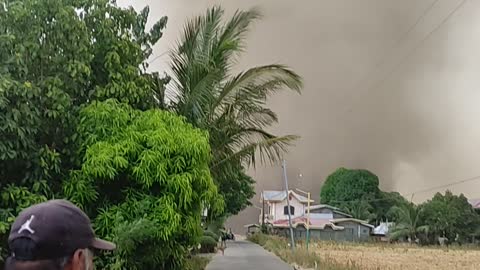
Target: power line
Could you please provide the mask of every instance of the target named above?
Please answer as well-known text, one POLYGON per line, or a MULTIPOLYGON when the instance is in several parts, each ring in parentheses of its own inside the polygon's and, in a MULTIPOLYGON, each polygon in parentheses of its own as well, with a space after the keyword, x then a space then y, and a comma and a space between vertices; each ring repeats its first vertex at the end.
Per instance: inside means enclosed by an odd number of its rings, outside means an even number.
MULTIPOLYGON (((456 181, 441 185, 415 191, 410 193, 404 194, 401 196, 405 197, 419 193, 422 193, 439 189, 453 186, 461 184, 468 182, 471 182, 476 180, 480 180, 480 175, 456 181)), ((376 199, 370 199, 362 200, 360 201, 372 202, 388 200, 391 200, 388 198, 380 198, 376 199)), ((333 202, 340 203, 357 202, 361 200, 359 199, 357 200, 334 200, 330 202, 333 202)))
MULTIPOLYGON (((366 91, 368 92, 376 88, 380 85, 399 67, 408 59, 409 59, 411 55, 417 51, 417 49, 437 31, 466 3, 467 0, 464 0, 459 3, 444 19, 417 44, 411 51, 388 72, 386 76, 385 76, 379 81, 366 91)), ((425 16, 428 12, 434 5, 431 5, 427 12, 426 11, 425 16)), ((436 3, 435 1, 434 4, 436 3)))
POLYGON ((414 195, 418 193, 422 193, 448 187, 453 186, 460 184, 477 180, 480 180, 480 175, 477 176, 465 179, 459 181, 451 182, 451 183, 433 187, 417 191, 408 194, 404 194, 407 196, 410 195, 414 195))
POLYGON ((148 64, 151 64, 160 58, 169 53, 169 51, 165 51, 167 52, 164 52, 159 55, 155 57, 150 61, 149 60, 148 64))
MULTIPOLYGON (((430 5, 425 9, 424 9, 422 13, 417 19, 412 26, 399 37, 394 43, 394 44, 393 48, 397 48, 410 34, 419 24, 431 10, 436 4, 439 0, 434 0, 436 1, 432 1, 430 5)), ((384 53, 381 58, 383 59, 375 64, 373 69, 362 79, 357 83, 356 83, 354 87, 356 88, 357 86, 362 84, 369 80, 367 80, 378 68, 380 66, 387 62, 388 56, 392 51, 393 50, 386 50, 388 51, 384 53)))

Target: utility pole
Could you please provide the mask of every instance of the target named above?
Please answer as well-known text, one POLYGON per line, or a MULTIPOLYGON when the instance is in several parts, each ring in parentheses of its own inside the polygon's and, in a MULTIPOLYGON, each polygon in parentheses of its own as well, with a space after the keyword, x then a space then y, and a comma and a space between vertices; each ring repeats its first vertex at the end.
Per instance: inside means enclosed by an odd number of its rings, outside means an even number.
POLYGON ((292 252, 295 248, 295 243, 294 239, 292 223, 291 216, 291 212, 289 198, 289 193, 288 180, 286 170, 286 162, 284 159, 282 164, 284 177, 285 188, 287 204, 288 212, 289 225, 290 233, 291 246, 292 252))
POLYGON ((262 233, 266 233, 263 231, 265 227, 265 201, 264 190, 262 193, 262 228, 261 226, 262 233))
POLYGON ((308 199, 307 206, 307 218, 306 235, 306 246, 307 252, 309 247, 310 233, 310 209, 311 193, 309 192, 304 191, 297 188, 296 190, 307 195, 307 201, 308 199))

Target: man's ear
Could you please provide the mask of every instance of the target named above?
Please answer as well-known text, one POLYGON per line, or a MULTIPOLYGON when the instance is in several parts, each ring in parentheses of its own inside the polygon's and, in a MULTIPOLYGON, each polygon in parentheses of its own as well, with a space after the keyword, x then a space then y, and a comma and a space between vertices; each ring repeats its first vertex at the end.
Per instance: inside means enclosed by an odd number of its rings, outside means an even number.
POLYGON ((85 257, 86 255, 84 250, 79 249, 77 250, 76 250, 72 257, 72 259, 71 261, 67 266, 65 270, 85 270, 85 257))

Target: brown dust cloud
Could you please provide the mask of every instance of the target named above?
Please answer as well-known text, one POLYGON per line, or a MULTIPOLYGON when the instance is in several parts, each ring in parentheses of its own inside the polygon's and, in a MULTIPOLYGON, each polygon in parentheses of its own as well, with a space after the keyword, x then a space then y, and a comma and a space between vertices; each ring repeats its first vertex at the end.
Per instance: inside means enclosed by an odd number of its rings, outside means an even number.
MULTIPOLYGON (((462 193, 471 198, 480 198, 480 150, 480 19, 480 1, 446 0, 296 0, 226 0, 220 1, 198 0, 122 0, 118 4, 138 8, 149 5, 152 17, 169 16, 169 23, 164 36, 155 48, 155 55, 159 56, 151 65, 152 70, 167 71, 168 55, 161 55, 174 45, 186 19, 199 14, 214 4, 220 4, 229 12, 256 6, 262 10, 265 17, 255 25, 248 38, 247 51, 238 64, 238 70, 262 64, 279 63, 288 65, 304 77, 305 87, 301 95, 285 92, 271 98, 270 107, 279 114, 280 123, 271 130, 277 134, 295 134, 302 137, 285 157, 290 187, 311 191, 314 199, 318 200, 319 190, 326 177, 338 167, 369 169, 380 177, 381 188, 390 191, 397 191, 418 202, 428 199, 436 192, 442 192, 448 189, 455 193, 462 193)), ((282 168, 278 165, 259 166, 250 172, 257 182, 256 191, 282 188, 282 168)), ((252 207, 230 219, 229 225, 237 232, 243 232, 243 224, 258 222, 259 210, 252 207)), ((260 206, 258 195, 251 202, 260 206)))

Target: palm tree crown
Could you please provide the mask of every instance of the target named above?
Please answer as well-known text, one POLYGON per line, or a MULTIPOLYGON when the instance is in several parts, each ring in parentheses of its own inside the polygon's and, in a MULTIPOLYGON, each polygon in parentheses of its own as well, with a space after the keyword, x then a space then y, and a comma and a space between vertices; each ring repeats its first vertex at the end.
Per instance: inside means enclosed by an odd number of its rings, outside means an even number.
POLYGON ((267 97, 282 89, 290 89, 299 92, 302 87, 301 77, 285 66, 276 64, 255 67, 233 75, 232 69, 239 56, 243 52, 245 36, 253 22, 262 16, 257 10, 237 11, 230 20, 223 22, 224 10, 218 6, 208 10, 206 14, 195 18, 187 22, 182 35, 176 47, 171 53, 172 82, 166 96, 171 101, 170 106, 177 113, 184 116, 194 125, 209 131, 213 157, 212 169, 231 160, 255 165, 255 153, 260 154, 261 161, 275 161, 279 159, 286 148, 297 137, 292 135, 278 137, 264 130, 278 121, 277 115, 266 106, 267 97))

